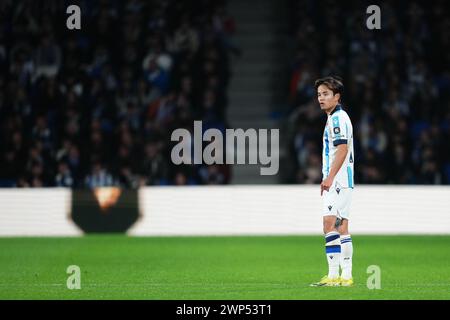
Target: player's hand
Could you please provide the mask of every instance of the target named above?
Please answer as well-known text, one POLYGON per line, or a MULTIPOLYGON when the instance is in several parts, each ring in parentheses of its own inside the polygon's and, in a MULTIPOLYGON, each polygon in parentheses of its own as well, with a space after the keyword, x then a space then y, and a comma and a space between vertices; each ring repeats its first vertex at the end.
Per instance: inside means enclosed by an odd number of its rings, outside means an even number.
POLYGON ((322 195, 324 190, 327 191, 329 191, 329 189, 331 186, 333 182, 333 179, 331 177, 327 177, 326 179, 322 181, 321 186, 321 197, 322 195))

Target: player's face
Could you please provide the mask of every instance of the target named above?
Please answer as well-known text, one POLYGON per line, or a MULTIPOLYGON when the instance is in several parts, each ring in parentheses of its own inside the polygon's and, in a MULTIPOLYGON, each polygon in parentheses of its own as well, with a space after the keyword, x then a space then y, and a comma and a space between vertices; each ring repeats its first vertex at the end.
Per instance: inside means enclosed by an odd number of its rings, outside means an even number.
POLYGON ((339 94, 333 94, 333 91, 328 88, 328 87, 324 85, 320 85, 317 90, 317 93, 318 101, 322 110, 327 111, 332 109, 338 104, 339 100, 339 94))

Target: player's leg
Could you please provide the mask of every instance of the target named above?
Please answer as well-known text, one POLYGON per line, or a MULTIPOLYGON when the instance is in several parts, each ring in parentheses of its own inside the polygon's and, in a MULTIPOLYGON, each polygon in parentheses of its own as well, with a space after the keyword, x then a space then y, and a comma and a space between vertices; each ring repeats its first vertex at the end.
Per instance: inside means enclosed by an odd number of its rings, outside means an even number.
POLYGON ((352 198, 353 189, 349 188, 350 189, 342 189, 339 195, 338 207, 338 216, 342 219, 338 226, 338 230, 340 234, 341 246, 341 250, 340 265, 342 270, 341 279, 341 285, 348 286, 353 285, 352 272, 352 266, 353 246, 352 239, 349 233, 349 215, 352 198))
POLYGON ((325 251, 327 259, 328 265, 328 274, 322 278, 319 282, 311 284, 313 286, 336 286, 340 285, 341 280, 339 276, 340 256, 340 236, 338 231, 336 228, 336 215, 323 215, 323 230, 325 237, 325 251))
POLYGON ((341 250, 340 235, 336 227, 336 215, 327 215, 323 217, 323 229, 325 237, 325 250, 327 258, 329 269, 328 274, 328 278, 335 279, 339 277, 339 270, 341 250))
POLYGON ((312 284, 312 286, 335 286, 340 284, 339 270, 340 260, 340 236, 336 226, 337 209, 335 204, 336 196, 336 191, 332 188, 323 194, 323 230, 325 237, 325 249, 328 265, 328 274, 322 278, 319 282, 312 284))
POLYGON ((340 264, 342 270, 341 279, 343 280, 343 284, 351 285, 353 283, 352 278, 352 266, 353 246, 351 236, 349 233, 348 228, 349 220, 344 218, 343 218, 339 226, 338 225, 338 230, 340 234, 341 247, 340 264))

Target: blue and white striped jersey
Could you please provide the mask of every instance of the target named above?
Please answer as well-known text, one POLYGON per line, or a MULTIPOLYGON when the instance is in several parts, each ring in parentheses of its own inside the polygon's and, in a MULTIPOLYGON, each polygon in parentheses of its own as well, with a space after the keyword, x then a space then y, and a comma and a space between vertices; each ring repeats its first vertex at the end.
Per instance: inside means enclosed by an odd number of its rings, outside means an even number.
POLYGON ((341 105, 338 104, 328 117, 323 136, 322 168, 323 179, 327 178, 333 162, 338 145, 344 143, 348 145, 348 151, 345 159, 333 182, 333 187, 337 182, 341 187, 348 188, 353 188, 354 184, 353 171, 354 173, 354 159, 353 136, 353 129, 351 121, 347 113, 343 110, 341 105))

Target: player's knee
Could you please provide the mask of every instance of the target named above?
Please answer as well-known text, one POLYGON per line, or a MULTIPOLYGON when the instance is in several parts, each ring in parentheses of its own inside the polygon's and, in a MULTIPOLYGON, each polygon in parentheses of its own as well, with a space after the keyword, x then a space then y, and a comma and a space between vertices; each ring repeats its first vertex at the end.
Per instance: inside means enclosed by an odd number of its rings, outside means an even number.
POLYGON ((341 235, 345 235, 349 234, 348 227, 348 220, 344 219, 343 218, 342 225, 341 223, 339 227, 338 226, 338 231, 341 235))
POLYGON ((326 234, 333 231, 336 231, 335 224, 333 223, 326 222, 328 223, 324 223, 323 227, 323 231, 325 235, 326 234))
POLYGON ((338 230, 339 234, 344 235, 350 234, 349 233, 347 228, 339 227, 338 230))

